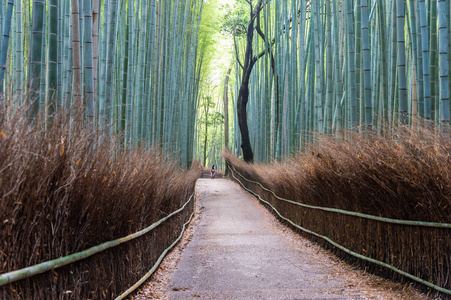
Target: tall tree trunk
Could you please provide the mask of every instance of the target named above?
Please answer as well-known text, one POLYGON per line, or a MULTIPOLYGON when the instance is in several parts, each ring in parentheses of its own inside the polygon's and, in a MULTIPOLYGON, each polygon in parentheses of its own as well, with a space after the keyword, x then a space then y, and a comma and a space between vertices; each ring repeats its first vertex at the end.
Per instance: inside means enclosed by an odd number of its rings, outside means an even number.
POLYGON ((249 132, 247 121, 247 105, 249 97, 249 83, 250 71, 248 76, 243 69, 243 76, 238 98, 237 105, 238 122, 240 129, 241 137, 242 141, 241 142, 241 146, 243 153, 243 157, 244 161, 253 163, 253 153, 252 148, 250 143, 249 132))
POLYGON ((237 108, 238 122, 241 134, 241 146, 243 153, 243 157, 244 161, 251 163, 253 162, 253 153, 251 143, 250 144, 249 131, 247 121, 247 104, 249 100, 249 86, 250 76, 254 65, 259 58, 265 54, 265 52, 260 53, 258 56, 254 56, 252 46, 254 34, 254 26, 256 18, 260 18, 260 12, 263 7, 263 0, 260 0, 255 7, 253 11, 251 11, 251 17, 247 28, 246 47, 244 65, 240 64, 242 68, 242 79, 237 102, 237 108))

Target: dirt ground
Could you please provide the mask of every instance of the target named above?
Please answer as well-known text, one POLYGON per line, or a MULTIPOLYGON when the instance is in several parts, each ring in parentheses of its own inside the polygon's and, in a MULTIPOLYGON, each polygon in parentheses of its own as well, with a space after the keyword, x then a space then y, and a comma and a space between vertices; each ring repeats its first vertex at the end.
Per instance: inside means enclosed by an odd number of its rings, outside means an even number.
POLYGON ((178 246, 167 256, 159 269, 133 298, 137 300, 150 299, 342 299, 431 299, 407 286, 393 283, 350 266, 315 244, 282 225, 253 197, 231 181, 222 179, 200 179, 197 184, 196 216, 178 246))

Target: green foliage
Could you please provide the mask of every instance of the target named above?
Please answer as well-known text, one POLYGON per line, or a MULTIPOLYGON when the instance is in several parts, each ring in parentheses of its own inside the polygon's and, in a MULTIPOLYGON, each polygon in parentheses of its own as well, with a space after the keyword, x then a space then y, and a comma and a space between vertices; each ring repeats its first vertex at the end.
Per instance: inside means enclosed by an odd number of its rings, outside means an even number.
POLYGON ((206 124, 209 127, 216 127, 220 125, 224 124, 224 116, 222 113, 218 112, 211 112, 213 113, 208 112, 202 115, 204 116, 199 120, 199 124, 204 125, 206 124))
POLYGON ((209 127, 216 127, 220 125, 224 124, 224 116, 221 112, 215 111, 212 112, 209 110, 215 108, 215 104, 210 96, 205 96, 207 97, 203 97, 201 103, 200 108, 202 112, 200 115, 198 123, 201 125, 206 125, 209 127))
POLYGON ((246 28, 249 21, 249 5, 243 1, 239 1, 232 4, 225 4, 221 6, 222 13, 223 13, 221 21, 221 29, 225 34, 239 36, 244 36, 246 33, 246 28))

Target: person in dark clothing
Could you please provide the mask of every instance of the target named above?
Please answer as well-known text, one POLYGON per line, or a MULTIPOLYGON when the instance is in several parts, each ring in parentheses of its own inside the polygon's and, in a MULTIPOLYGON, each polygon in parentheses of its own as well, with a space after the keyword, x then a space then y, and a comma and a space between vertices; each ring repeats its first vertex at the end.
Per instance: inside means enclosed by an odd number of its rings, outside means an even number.
POLYGON ((215 177, 215 165, 213 165, 211 169, 211 179, 214 179, 215 177))

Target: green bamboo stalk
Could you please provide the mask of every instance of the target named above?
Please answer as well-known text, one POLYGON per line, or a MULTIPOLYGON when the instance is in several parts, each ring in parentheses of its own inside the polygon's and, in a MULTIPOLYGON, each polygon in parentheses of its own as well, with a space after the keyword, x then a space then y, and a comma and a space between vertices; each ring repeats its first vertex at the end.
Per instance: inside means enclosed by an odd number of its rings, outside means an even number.
POLYGON ((420 12, 421 34, 421 40, 423 59, 423 74, 424 96, 424 117, 427 121, 431 119, 431 94, 430 71, 430 65, 429 61, 430 57, 429 50, 427 19, 426 7, 425 0, 420 0, 420 12))
POLYGON ((312 11, 314 31, 314 35, 313 35, 315 46, 315 72, 316 76, 315 93, 315 114, 314 116, 316 120, 314 130, 319 132, 323 132, 324 123, 323 116, 323 110, 322 101, 323 103, 322 94, 322 87, 321 83, 322 79, 322 69, 320 61, 322 56, 320 42, 320 35, 319 31, 320 23, 319 25, 320 20, 319 1, 315 1, 312 5, 312 11))
POLYGON ((446 0, 437 0, 438 22, 439 46, 439 61, 440 83, 440 125, 443 127, 449 127, 450 115, 449 92, 449 82, 448 59, 448 24, 447 9, 447 5, 446 0))
POLYGON ((399 105, 399 119, 400 123, 404 125, 407 124, 408 119, 407 114, 407 90, 406 67, 406 61, 404 29, 405 25, 404 0, 396 0, 397 26, 397 35, 398 65, 398 83, 399 105))
POLYGON ((390 126, 393 126, 392 121, 394 117, 394 104, 396 95, 397 69, 397 33, 396 10, 396 0, 391 0, 391 7, 388 11, 390 15, 388 20, 389 20, 390 36, 391 37, 389 47, 390 58, 389 79, 389 93, 387 107, 388 112, 387 115, 390 122, 390 126))
POLYGON ((3 32, 3 36, 1 44, 0 55, 0 109, 2 106, 4 89, 3 86, 6 70, 6 61, 8 54, 10 33, 11 31, 12 19, 14 3, 14 0, 8 0, 7 7, 6 17, 4 21, 5 24, 3 32))
POLYGON ((180 114, 179 104, 176 100, 176 93, 175 88, 179 82, 176 69, 177 67, 177 58, 179 55, 181 49, 179 49, 177 36, 179 33, 176 25, 179 21, 181 1, 173 1, 172 7, 167 12, 168 30, 167 34, 168 38, 166 46, 167 59, 166 60, 166 86, 165 93, 166 97, 165 101, 164 122, 163 126, 166 146, 174 153, 179 153, 177 140, 179 136, 177 125, 178 120, 180 117, 179 112, 180 114))
POLYGON ((363 101, 365 108, 365 124, 367 129, 371 129, 372 125, 373 115, 372 98, 371 75, 371 62, 370 43, 370 39, 368 17, 368 0, 361 0, 361 12, 362 18, 361 25, 362 35, 363 57, 364 86, 363 101))
POLYGON ((79 12, 79 0, 71 0, 72 18, 72 30, 73 60, 73 64, 72 68, 73 72, 73 87, 74 105, 79 107, 83 107, 82 96, 82 83, 81 64, 80 41, 80 35, 79 12))
POLYGON ((59 4, 57 14, 58 14, 57 23, 58 21, 57 30, 58 33, 57 38, 57 74, 61 75, 57 77, 57 93, 55 101, 56 111, 60 111, 62 106, 63 92, 63 45, 64 25, 68 26, 63 22, 64 18, 64 10, 65 4, 59 4))
POLYGON ((41 78, 43 77, 42 70, 42 47, 44 36, 43 26, 45 6, 45 0, 33 0, 32 19, 32 37, 30 51, 29 69, 28 73, 29 75, 28 82, 29 88, 28 88, 30 96, 28 100, 29 108, 29 118, 34 119, 39 110, 41 96, 39 92, 41 78))
POLYGON ((119 4, 121 3, 116 0, 111 0, 109 8, 109 12, 108 37, 107 53, 106 68, 106 72, 105 91, 104 102, 102 103, 103 107, 99 107, 100 112, 100 116, 101 126, 112 125, 111 122, 113 110, 113 90, 114 88, 113 83, 113 79, 115 51, 117 46, 117 31, 119 4))
POLYGON ((140 15, 139 13, 141 5, 141 0, 138 0, 136 4, 135 13, 135 22, 133 28, 133 38, 132 42, 134 46, 132 55, 133 67, 133 79, 131 83, 131 90, 129 94, 130 98, 130 102, 133 107, 133 130, 132 143, 133 147, 139 144, 141 138, 142 132, 141 133, 142 125, 142 97, 140 98, 137 97, 137 81, 139 81, 139 73, 137 73, 138 67, 138 53, 139 47, 140 15))
MULTIPOLYGON (((139 48, 137 58, 136 84, 135 101, 140 101, 141 110, 137 110, 137 114, 140 114, 140 121, 139 133, 137 139, 138 145, 146 145, 149 137, 147 132, 148 126, 147 127, 148 119, 147 121, 149 105, 144 91, 145 81, 146 76, 145 73, 145 60, 148 49, 147 39, 148 21, 147 22, 148 14, 148 0, 143 0, 142 4, 141 15, 140 23, 135 27, 139 28, 139 48)), ((139 19, 137 17, 137 22, 139 19)))
POLYGON ((23 39, 22 8, 22 2, 18 0, 15 10, 16 34, 15 57, 17 58, 16 63, 15 69, 16 75, 14 80, 15 82, 15 96, 19 96, 23 94, 24 72, 24 44, 23 39))
POLYGON ((416 24, 415 9, 414 0, 410 0, 408 3, 408 10, 407 12, 410 19, 406 20, 409 35, 410 47, 411 51, 407 57, 411 63, 407 63, 408 67, 410 64, 409 71, 411 73, 410 78, 411 83, 409 92, 411 100, 408 104, 410 104, 410 114, 412 121, 411 126, 415 128, 417 127, 418 120, 418 116, 419 102, 422 97, 420 93, 420 86, 422 89, 422 81, 420 85, 419 64, 419 56, 417 50, 417 38, 416 24))
POLYGON ((148 37, 148 41, 146 46, 148 49, 146 58, 145 79, 145 84, 144 88, 145 96, 145 100, 149 108, 146 119, 148 119, 144 126, 147 128, 148 136, 148 146, 154 143, 154 128, 151 124, 153 120, 155 110, 154 109, 155 99, 154 94, 156 90, 154 86, 155 81, 154 79, 156 78, 154 72, 156 65, 156 36, 157 38, 156 29, 156 0, 151 0, 150 7, 150 11, 148 37))
POLYGON ((378 132, 380 135, 382 128, 382 123, 379 116, 383 116, 384 107, 384 103, 381 97, 382 93, 381 74, 381 57, 382 49, 377 45, 381 45, 379 41, 381 37, 380 32, 380 28, 377 23, 373 31, 372 29, 372 34, 371 41, 374 46, 372 50, 371 57, 371 83, 372 91, 373 121, 373 130, 378 132))
POLYGON ((436 1, 429 1, 429 7, 430 5, 429 14, 429 32, 430 44, 429 48, 430 52, 430 77, 431 95, 432 117, 436 124, 440 123, 439 122, 439 86, 438 82, 439 78, 438 62, 439 58, 437 54, 438 45, 437 44, 438 39, 437 34, 437 26, 432 25, 437 23, 437 8, 436 1))
POLYGON ((88 127, 91 132, 94 128, 94 120, 95 116, 94 107, 94 91, 95 87, 94 76, 94 72, 93 45, 93 9, 91 0, 84 0, 83 15, 84 13, 84 49, 83 47, 84 55, 84 62, 85 72, 84 76, 85 80, 85 95, 84 100, 86 104, 86 115, 88 127))
POLYGON ((162 32, 161 51, 160 55, 162 55, 161 65, 161 69, 162 75, 160 81, 161 86, 160 91, 160 97, 159 102, 160 106, 159 111, 159 124, 160 136, 162 143, 162 149, 170 149, 169 138, 169 129, 168 131, 170 108, 171 110, 171 104, 169 96, 169 90, 171 86, 170 75, 170 67, 169 63, 170 59, 169 51, 171 50, 170 43, 171 42, 170 35, 171 10, 172 10, 170 3, 164 3, 163 7, 164 9, 162 13, 162 32))
POLYGON ((163 34, 163 30, 160 29, 162 25, 161 18, 163 2, 157 2, 156 13, 156 20, 155 24, 156 31, 155 54, 156 60, 154 64, 153 81, 154 83, 153 105, 152 126, 152 143, 156 144, 161 142, 160 118, 161 96, 160 98, 162 83, 162 76, 159 75, 162 70, 162 66, 163 58, 162 51, 164 43, 162 41, 163 34))
MULTIPOLYGON (((290 119, 289 123, 290 127, 289 138, 289 145, 288 154, 298 149, 298 145, 297 138, 295 134, 296 130, 296 113, 298 89, 299 82, 298 79, 297 61, 298 33, 297 34, 298 28, 298 11, 296 1, 292 1, 290 10, 291 20, 288 25, 291 26, 290 43, 290 51, 289 66, 290 70, 289 83, 290 93, 289 100, 289 113, 290 119)), ((261 111, 259 115, 260 118, 264 118, 265 114, 261 111)), ((262 139, 262 149, 261 153, 264 154, 264 144, 262 139)), ((265 158, 262 155, 260 161, 264 162, 265 158)), ((264 108, 261 102, 260 107, 261 110, 264 108)), ((266 45, 265 41, 262 41, 264 46, 266 45)), ((261 92, 264 91, 262 86, 261 92)), ((264 134, 259 135, 264 137, 264 134)), ((264 81, 261 82, 263 85, 264 81)))
POLYGON ((356 80, 356 97, 357 107, 358 121, 358 125, 361 125, 365 123, 365 104, 363 100, 364 88, 364 80, 362 46, 362 29, 361 0, 353 0, 354 9, 353 7, 354 15, 354 26, 355 48, 355 58, 356 80))
POLYGON ((133 10, 135 2, 136 1, 132 0, 128 1, 127 10, 127 33, 126 47, 125 51, 126 51, 125 57, 127 64, 124 63, 124 78, 123 85, 125 88, 124 94, 126 98, 122 100, 122 113, 125 107, 125 116, 121 116, 123 118, 125 117, 125 146, 126 148, 132 145, 134 136, 135 122, 133 114, 133 90, 134 68, 134 57, 133 53, 134 45, 134 25, 133 20, 134 12, 133 10))
MULTIPOLYGON (((4 6, 0 4, 0 33, 3 33, 3 25, 5 16, 4 7, 4 6)), ((1 48, 2 40, 2 39, 0 39, 0 46, 1 48)))
POLYGON ((337 4, 336 0, 332 0, 332 5, 333 13, 332 11, 333 31, 333 44, 334 54, 333 52, 334 60, 334 72, 333 76, 334 84, 334 104, 335 110, 333 114, 332 125, 332 131, 336 133, 340 130, 340 126, 341 124, 338 120, 338 114, 341 118, 341 107, 340 102, 342 95, 342 78, 340 72, 341 67, 340 52, 340 46, 339 29, 340 27, 338 15, 339 13, 337 4))
MULTIPOLYGON (((451 28, 451 4, 449 0, 448 1, 447 9, 448 21, 448 54, 447 52, 448 58, 448 75, 451 69, 451 28)), ((449 92, 451 89, 451 79, 450 81, 448 76, 448 79, 449 85, 448 90, 449 92)))
POLYGON ((63 67, 62 65, 63 73, 63 89, 62 93, 64 99, 61 99, 63 105, 69 108, 71 104, 71 98, 72 92, 71 88, 72 84, 72 45, 70 36, 71 28, 70 5, 70 1, 64 1, 64 20, 63 24, 65 24, 64 28, 63 39, 64 43, 63 48, 64 48, 63 59, 63 67))
POLYGON ((107 61, 108 39, 108 33, 110 14, 110 0, 104 0, 103 5, 103 25, 102 38, 101 49, 99 52, 99 72, 98 97, 98 106, 96 109, 98 115, 97 117, 98 119, 97 122, 101 127, 105 120, 106 108, 105 102, 106 92, 106 83, 107 61))
POLYGON ((58 0, 50 0, 49 5, 49 42, 48 55, 47 90, 47 103, 46 107, 47 111, 47 115, 51 125, 56 109, 56 104, 58 92, 58 38, 58 0))
POLYGON ((352 0, 346 0, 346 16, 347 38, 347 54, 348 76, 348 97, 350 113, 350 117, 348 122, 349 126, 349 129, 355 129, 356 126, 358 126, 358 119, 357 110, 358 112, 356 93, 356 79, 355 56, 355 45, 353 17, 352 6, 352 0))
MULTIPOLYGON (((187 130, 190 128, 189 123, 190 122, 189 117, 190 110, 189 105, 189 81, 184 80, 184 91, 183 96, 180 96, 181 100, 181 112, 180 110, 181 115, 180 119, 181 121, 178 126, 178 130, 180 134, 180 162, 181 166, 188 166, 190 161, 189 153, 189 149, 190 145, 188 144, 190 132, 187 130)), ((185 2, 185 11, 182 25, 180 28, 181 32, 186 34, 186 27, 190 18, 191 23, 194 21, 189 14, 189 10, 192 6, 192 0, 185 2)), ((190 56, 192 49, 192 42, 194 41, 194 37, 190 37, 191 41, 187 38, 185 44, 186 42, 185 51, 185 55, 190 56)), ((189 63, 185 71, 189 77, 191 75, 190 64, 189 63)), ((182 61, 183 56, 179 55, 178 61, 177 65, 182 65, 182 61)), ((197 3, 194 3, 194 7, 196 7, 197 3)), ((189 60, 192 61, 192 58, 189 60)))
POLYGON ((326 101, 325 118, 326 122, 325 129, 325 133, 330 134, 332 131, 333 102, 333 91, 334 87, 333 80, 333 64, 332 37, 332 14, 330 1, 325 1, 326 5, 326 47, 326 79, 327 83, 326 88, 326 101))
POLYGON ((423 61, 422 42, 421 23, 420 19, 420 15, 419 0, 414 0, 415 16, 415 22, 417 38, 416 48, 417 56, 417 61, 416 65, 417 71, 418 103, 418 112, 420 119, 424 118, 424 80, 423 73, 424 75, 423 66, 423 61))
MULTIPOLYGON (((101 21, 100 18, 101 4, 101 0, 93 0, 92 5, 92 35, 93 69, 94 93, 94 103, 99 102, 95 100, 99 98, 97 97, 98 72, 99 47, 99 34, 101 21)), ((94 118, 95 116, 95 111, 94 112, 94 118)), ((95 106, 94 109, 95 110, 95 106)))
POLYGON ((44 110, 46 110, 46 88, 47 84, 46 82, 47 66, 46 62, 47 56, 47 45, 48 41, 47 34, 47 23, 48 23, 46 11, 44 11, 43 26, 43 33, 44 31, 41 53, 41 72, 43 75, 40 81, 39 91, 40 97, 40 102, 39 106, 44 110))

